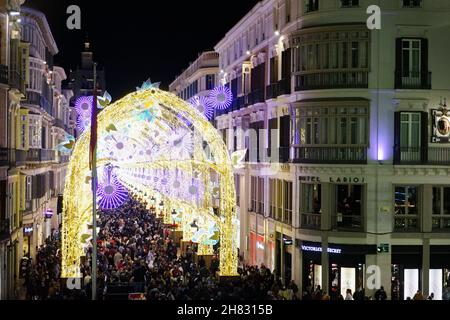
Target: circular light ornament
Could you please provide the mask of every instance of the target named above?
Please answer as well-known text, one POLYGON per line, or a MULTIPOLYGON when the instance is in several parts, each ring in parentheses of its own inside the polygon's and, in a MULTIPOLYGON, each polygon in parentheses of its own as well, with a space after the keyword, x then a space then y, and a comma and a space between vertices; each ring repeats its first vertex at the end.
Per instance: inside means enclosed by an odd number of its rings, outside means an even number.
POLYGON ((105 169, 104 175, 102 180, 99 184, 97 188, 98 202, 99 207, 106 210, 110 210, 118 208, 126 202, 128 198, 128 192, 126 188, 119 182, 117 178, 112 172, 112 167, 108 165, 105 169))
POLYGON ((79 115, 77 118, 76 124, 77 130, 81 133, 85 131, 87 127, 88 128, 89 128, 91 124, 91 118, 83 115, 79 115))
POLYGON ((207 119, 211 120, 213 117, 214 108, 211 104, 209 100, 209 99, 204 96, 193 96, 189 101, 189 103, 193 105, 200 113, 204 114, 207 119))
POLYGON ((215 88, 210 92, 210 94, 208 100, 212 107, 216 109, 223 110, 230 108, 233 100, 233 95, 231 91, 228 87, 224 86, 220 86, 215 88))
POLYGON ((77 113, 79 116, 90 117, 92 113, 93 103, 93 97, 91 96, 81 96, 76 100, 75 105, 75 109, 77 113))

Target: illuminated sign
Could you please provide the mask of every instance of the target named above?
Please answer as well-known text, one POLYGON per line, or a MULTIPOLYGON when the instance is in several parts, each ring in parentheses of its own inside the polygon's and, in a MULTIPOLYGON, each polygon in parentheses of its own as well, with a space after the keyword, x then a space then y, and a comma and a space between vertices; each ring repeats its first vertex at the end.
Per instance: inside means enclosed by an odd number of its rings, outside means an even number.
POLYGON ((29 234, 33 233, 33 226, 28 226, 24 227, 24 234, 29 234))
POLYGON ((45 215, 44 213, 46 219, 51 219, 53 215, 53 210, 51 209, 47 209, 45 213, 45 215))
MULTIPOLYGON (((322 252, 322 247, 308 246, 302 245, 302 251, 315 252, 322 252)), ((328 248, 327 251, 328 253, 333 254, 341 254, 342 252, 342 250, 340 249, 332 248, 328 248)))

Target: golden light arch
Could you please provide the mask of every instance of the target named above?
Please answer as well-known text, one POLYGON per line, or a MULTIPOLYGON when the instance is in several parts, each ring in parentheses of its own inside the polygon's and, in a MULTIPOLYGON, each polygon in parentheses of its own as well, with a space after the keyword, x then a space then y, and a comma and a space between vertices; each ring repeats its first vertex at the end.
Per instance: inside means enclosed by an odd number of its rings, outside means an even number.
MULTIPOLYGON (((236 200, 232 165, 229 153, 219 133, 203 115, 192 106, 174 95, 155 88, 134 92, 112 104, 98 115, 98 169, 108 164, 113 165, 120 180, 131 191, 142 195, 153 192, 160 194, 168 200, 173 208, 181 208, 185 213, 185 220, 192 216, 200 218, 203 223, 212 223, 218 226, 220 234, 220 245, 219 252, 221 276, 237 276, 238 255, 237 250, 237 233, 236 200), (191 186, 187 197, 184 191, 171 192, 170 187, 188 183, 195 180, 197 187, 191 186), (156 174, 166 173, 168 178, 165 185, 156 181, 156 174), (189 140, 191 148, 177 150, 180 143, 183 147, 184 140, 189 140), (111 145, 120 145, 125 152, 111 151, 111 145), (193 188, 198 192, 190 198, 189 194, 193 188), (182 183, 172 180, 175 175, 182 183)), ((92 220, 92 196, 89 163, 89 150, 90 132, 88 129, 78 140, 74 147, 69 165, 64 194, 62 221, 62 278, 80 278, 80 259, 84 254, 84 238, 89 224, 92 220)))

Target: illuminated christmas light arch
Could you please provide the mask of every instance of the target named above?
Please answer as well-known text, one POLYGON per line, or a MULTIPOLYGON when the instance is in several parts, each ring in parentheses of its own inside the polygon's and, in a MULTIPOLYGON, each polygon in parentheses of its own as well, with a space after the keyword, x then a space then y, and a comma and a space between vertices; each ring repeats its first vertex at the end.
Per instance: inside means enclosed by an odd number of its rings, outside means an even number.
MULTIPOLYGON (((98 169, 114 168, 114 178, 132 194, 148 201, 154 196, 165 204, 164 221, 169 224, 175 222, 180 223, 179 230, 184 230, 184 238, 199 242, 199 251, 211 253, 211 246, 219 242, 220 272, 222 276, 237 276, 237 221, 235 209, 236 203, 232 163, 227 149, 220 135, 203 114, 195 108, 174 95, 156 88, 148 87, 131 94, 104 109, 98 116, 98 169)), ((69 165, 64 195, 64 203, 62 220, 62 278, 80 278, 80 258, 85 254, 84 249, 89 238, 89 228, 92 218, 92 194, 90 181, 89 152, 90 131, 88 127, 74 147, 69 165)))

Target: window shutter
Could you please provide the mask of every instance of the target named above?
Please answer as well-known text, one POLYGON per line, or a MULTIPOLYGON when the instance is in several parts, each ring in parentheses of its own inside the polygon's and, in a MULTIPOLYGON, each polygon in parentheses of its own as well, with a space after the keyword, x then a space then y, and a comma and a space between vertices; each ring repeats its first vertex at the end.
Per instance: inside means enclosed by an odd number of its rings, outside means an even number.
POLYGON ((429 130, 428 112, 421 112, 421 159, 424 164, 428 161, 428 140, 429 130))
POLYGON ((432 85, 430 84, 432 83, 428 83, 429 63, 428 64, 429 59, 428 50, 428 39, 421 39, 421 80, 423 88, 427 88, 432 85))
POLYGON ((38 197, 38 181, 37 176, 33 176, 32 179, 32 199, 37 199, 38 197))
POLYGON ((286 148, 290 147, 290 116, 282 116, 280 120, 280 147, 282 148, 286 148))
POLYGON ((401 88, 402 80, 402 38, 397 38, 396 41, 396 61, 395 80, 395 88, 397 89, 401 88))
POLYGON ((394 119, 395 123, 394 128, 394 164, 396 164, 400 163, 401 157, 400 158, 401 150, 400 146, 401 140, 401 120, 400 122, 401 116, 401 112, 395 112, 394 119))

